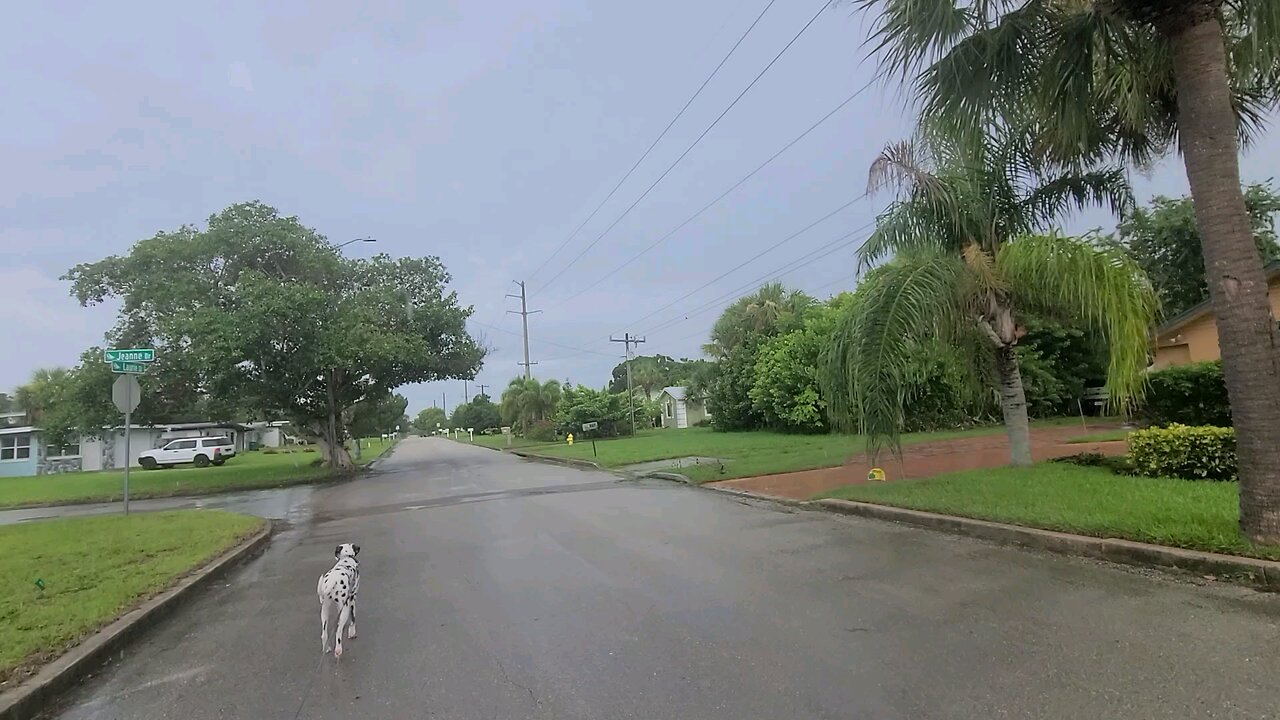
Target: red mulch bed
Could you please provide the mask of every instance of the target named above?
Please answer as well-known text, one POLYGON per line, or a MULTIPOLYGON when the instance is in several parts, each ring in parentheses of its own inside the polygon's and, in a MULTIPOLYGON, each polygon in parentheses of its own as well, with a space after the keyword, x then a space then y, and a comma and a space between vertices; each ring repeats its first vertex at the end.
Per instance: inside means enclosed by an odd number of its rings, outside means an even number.
MULTIPOLYGON (((1009 464, 1009 450, 1007 436, 1000 434, 918 444, 906 446, 901 462, 887 453, 881 454, 880 465, 889 480, 924 478, 948 472, 1003 466, 1009 464)), ((848 459, 843 466, 714 482, 709 486, 729 488, 797 500, 806 500, 843 486, 868 482, 867 473, 871 466, 865 455, 859 454, 848 459)), ((1109 455, 1121 455, 1127 451, 1127 443, 1123 441, 1080 443, 1070 444, 1066 440, 1115 426, 1090 426, 1087 431, 1080 426, 1032 429, 1031 436, 1033 460, 1039 461, 1086 452, 1097 452, 1109 455)))

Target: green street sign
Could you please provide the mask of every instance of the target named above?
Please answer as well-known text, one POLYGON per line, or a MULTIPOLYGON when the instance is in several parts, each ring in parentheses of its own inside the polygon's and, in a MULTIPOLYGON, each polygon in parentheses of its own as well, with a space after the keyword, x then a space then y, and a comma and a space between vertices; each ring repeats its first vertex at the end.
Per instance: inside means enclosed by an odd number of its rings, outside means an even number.
POLYGON ((103 352, 103 358, 104 362, 118 362, 123 361, 139 363, 153 362, 155 353, 154 349, 148 348, 137 348, 133 349, 105 349, 103 352))
POLYGON ((140 362, 112 361, 111 364, 113 372, 127 374, 145 374, 148 366, 144 363, 140 362))

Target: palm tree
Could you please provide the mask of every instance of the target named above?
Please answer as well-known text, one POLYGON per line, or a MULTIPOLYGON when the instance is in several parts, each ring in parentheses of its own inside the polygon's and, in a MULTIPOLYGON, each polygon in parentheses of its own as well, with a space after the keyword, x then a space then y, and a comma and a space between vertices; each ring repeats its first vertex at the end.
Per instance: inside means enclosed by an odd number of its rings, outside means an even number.
POLYGON ((500 411, 504 421, 514 423, 519 421, 522 434, 526 433, 530 422, 549 418, 555 411, 561 396, 561 384, 555 380, 549 380, 543 383, 534 378, 517 377, 512 379, 501 396, 500 411))
POLYGON ((726 308, 713 326, 709 343, 703 346, 704 352, 713 357, 723 358, 751 335, 771 335, 799 325, 803 318, 804 312, 816 304, 816 300, 802 291, 786 289, 782 284, 777 282, 764 285, 751 294, 742 297, 726 308))
POLYGON ((1280 355, 1274 350, 1280 339, 1271 316, 1262 260, 1253 241, 1241 187, 1238 159, 1239 144, 1257 133, 1280 96, 1280 3, 1272 0, 943 0, 923 9, 917 0, 859 0, 860 4, 880 9, 879 27, 872 40, 886 68, 914 79, 924 117, 972 131, 1002 122, 1035 124, 1038 147, 1046 156, 1066 163, 1112 156, 1143 164, 1175 147, 1182 153, 1194 203, 1238 442, 1241 530, 1255 542, 1280 543, 1280 355))
POLYGON ((1153 291, 1136 264, 1124 252, 1042 231, 1065 210, 1104 202, 1118 209, 1132 202, 1122 173, 1118 169, 1045 177, 1023 158, 1021 144, 984 141, 973 155, 952 154, 953 148, 924 140, 888 146, 871 168, 871 190, 895 182, 900 191, 859 253, 863 268, 892 254, 892 261, 868 274, 840 323, 823 358, 822 383, 834 425, 866 434, 871 454, 887 443, 899 453, 898 435, 903 425, 911 369, 919 347, 934 339, 961 349, 969 361, 972 384, 996 382, 1014 465, 1031 463, 1027 407, 1015 347, 1025 331, 1020 319, 1026 311, 1069 317, 1098 333, 1109 344, 1108 388, 1112 402, 1123 404, 1139 396, 1157 304, 1153 291))
POLYGON ((70 376, 68 369, 60 368, 41 368, 36 370, 27 383, 17 388, 14 399, 16 403, 27 415, 28 421, 34 425, 39 425, 59 403, 63 402, 70 376))

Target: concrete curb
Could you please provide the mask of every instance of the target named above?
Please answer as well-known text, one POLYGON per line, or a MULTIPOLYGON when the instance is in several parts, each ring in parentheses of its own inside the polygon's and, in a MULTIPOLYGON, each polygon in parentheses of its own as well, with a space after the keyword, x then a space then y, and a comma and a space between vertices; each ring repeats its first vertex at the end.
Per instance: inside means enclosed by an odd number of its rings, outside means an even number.
POLYGON ((822 499, 801 504, 838 513, 898 522, 1007 544, 1033 548, 1061 554, 1088 557, 1128 565, 1175 569, 1202 575, 1212 575, 1235 582, 1274 592, 1280 592, 1280 562, 1183 549, 1118 539, 1092 537, 874 504, 833 499, 822 499))
POLYGON ((199 590, 228 570, 263 551, 270 540, 274 527, 269 523, 263 529, 195 572, 180 580, 177 585, 148 600, 95 633, 12 689, 0 694, 0 720, 30 720, 36 717, 65 692, 102 664, 108 657, 145 632, 183 603, 193 598, 199 590))
POLYGON ((579 469, 606 472, 614 472, 594 462, 570 458, 563 458, 519 451, 515 449, 504 451, 519 457, 534 461, 576 468, 579 469))

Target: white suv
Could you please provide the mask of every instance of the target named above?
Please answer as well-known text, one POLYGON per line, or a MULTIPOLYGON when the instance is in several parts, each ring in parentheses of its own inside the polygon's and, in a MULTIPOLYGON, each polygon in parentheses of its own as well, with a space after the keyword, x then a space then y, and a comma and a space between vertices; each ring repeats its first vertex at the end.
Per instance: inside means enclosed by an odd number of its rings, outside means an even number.
POLYGON ((171 441, 161 448, 145 451, 139 454, 139 464, 145 469, 167 468, 178 464, 193 463, 198 467, 205 467, 209 465, 221 465, 229 458, 236 454, 233 442, 228 437, 200 437, 198 438, 184 438, 171 441))

